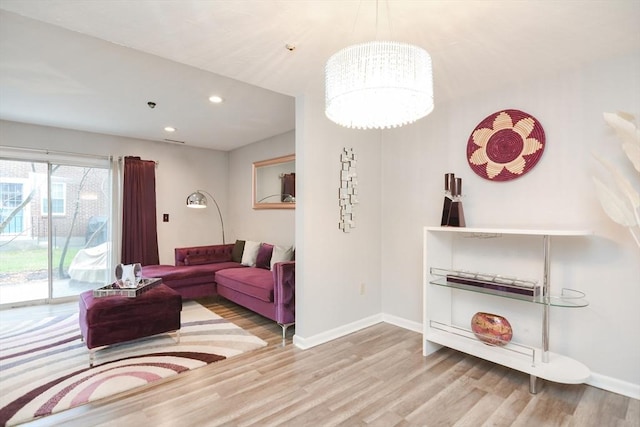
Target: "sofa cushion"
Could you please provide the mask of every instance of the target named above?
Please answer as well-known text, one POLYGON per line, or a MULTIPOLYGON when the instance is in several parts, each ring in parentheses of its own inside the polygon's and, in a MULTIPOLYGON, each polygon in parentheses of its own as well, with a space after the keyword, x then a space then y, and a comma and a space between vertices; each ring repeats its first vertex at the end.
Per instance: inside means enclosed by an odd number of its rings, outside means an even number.
POLYGON ((293 257, 293 247, 275 246, 272 253, 270 264, 270 268, 273 269, 274 264, 278 262, 282 262, 291 261, 293 257))
POLYGON ((270 263, 274 246, 266 243, 262 243, 258 252, 256 259, 256 268, 270 269, 270 263))
POLYGON ((229 269, 218 271, 215 276, 215 280, 218 286, 223 286, 244 294, 261 300, 267 302, 273 302, 273 290, 274 286, 273 275, 272 271, 259 268, 240 268, 236 269, 229 269))
POLYGON ((245 240, 236 240, 234 247, 233 246, 231 257, 232 255, 232 261, 240 263, 242 262, 242 258, 245 244, 245 240))
POLYGON ((248 240, 245 242, 244 249, 242 257, 242 260, 241 264, 247 266, 254 267, 256 264, 256 260, 258 252, 262 243, 248 240))

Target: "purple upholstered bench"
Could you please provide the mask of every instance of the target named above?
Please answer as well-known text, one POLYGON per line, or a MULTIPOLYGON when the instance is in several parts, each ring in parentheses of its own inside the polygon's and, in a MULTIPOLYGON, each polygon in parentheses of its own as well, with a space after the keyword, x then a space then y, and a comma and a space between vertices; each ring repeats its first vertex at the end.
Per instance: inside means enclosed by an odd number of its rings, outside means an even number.
POLYGON ((167 332, 179 331, 181 324, 182 296, 164 284, 158 284, 152 289, 134 298, 120 296, 94 297, 92 290, 81 293, 79 301, 79 323, 82 336, 90 352, 90 365, 93 366, 94 348, 110 345, 167 332))

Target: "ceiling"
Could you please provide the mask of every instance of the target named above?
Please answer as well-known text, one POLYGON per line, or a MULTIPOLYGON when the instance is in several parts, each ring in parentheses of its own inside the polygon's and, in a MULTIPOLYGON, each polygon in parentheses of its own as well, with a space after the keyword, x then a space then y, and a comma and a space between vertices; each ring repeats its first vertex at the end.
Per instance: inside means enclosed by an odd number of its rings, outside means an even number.
POLYGON ((294 96, 323 90, 323 68, 330 55, 349 44, 376 39, 389 39, 420 45, 431 54, 434 66, 435 105, 465 96, 565 70, 593 61, 640 51, 640 1, 636 0, 422 0, 145 0, 0 0, 0 115, 2 119, 154 140, 172 139, 189 145, 227 151, 295 128, 294 96), (226 101, 214 106, 206 98, 217 93, 226 101), (173 125, 178 131, 168 134, 162 129, 173 125), (154 110, 147 107, 147 101, 157 102, 154 110))

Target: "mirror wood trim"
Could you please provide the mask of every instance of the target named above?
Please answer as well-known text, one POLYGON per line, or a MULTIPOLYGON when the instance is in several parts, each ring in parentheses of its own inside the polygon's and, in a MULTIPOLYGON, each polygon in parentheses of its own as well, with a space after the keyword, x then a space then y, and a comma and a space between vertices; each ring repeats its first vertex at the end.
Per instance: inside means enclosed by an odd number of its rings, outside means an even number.
POLYGON ((295 154, 293 154, 275 158, 254 162, 252 166, 252 193, 253 209, 295 209, 296 202, 259 202, 257 190, 258 188, 258 169, 262 167, 271 166, 291 162, 295 162, 295 154))

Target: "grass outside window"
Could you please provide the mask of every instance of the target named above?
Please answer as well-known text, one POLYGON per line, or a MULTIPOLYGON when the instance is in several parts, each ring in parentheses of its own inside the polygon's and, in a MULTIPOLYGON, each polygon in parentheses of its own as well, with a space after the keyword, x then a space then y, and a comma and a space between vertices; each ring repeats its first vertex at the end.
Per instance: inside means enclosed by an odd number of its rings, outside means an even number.
MULTIPOLYGON (((10 251, 0 251, 0 273, 12 273, 29 271, 46 269, 48 265, 48 253, 47 248, 39 248, 35 249, 10 251)), ((65 258, 64 269, 67 270, 77 252, 82 248, 68 248, 65 258)), ((53 257, 54 269, 56 268, 62 253, 62 248, 57 248, 53 250, 53 257)))

